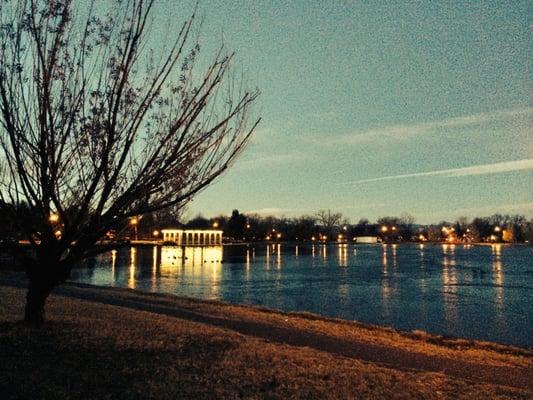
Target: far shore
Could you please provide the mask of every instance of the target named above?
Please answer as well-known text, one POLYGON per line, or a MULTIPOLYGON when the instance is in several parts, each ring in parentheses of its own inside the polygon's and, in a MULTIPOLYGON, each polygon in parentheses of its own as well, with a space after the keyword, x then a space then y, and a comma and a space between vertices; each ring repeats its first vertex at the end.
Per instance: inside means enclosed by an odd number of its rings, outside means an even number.
POLYGON ((530 398, 533 394, 533 350, 487 342, 446 338, 419 331, 399 332, 392 329, 324 317, 307 313, 285 313, 267 309, 120 289, 68 283, 56 289, 49 300, 47 310, 48 321, 42 329, 29 328, 20 322, 24 306, 25 282, 22 273, 1 271, 0 279, 0 398, 11 398, 304 398, 308 399, 337 398, 530 398))

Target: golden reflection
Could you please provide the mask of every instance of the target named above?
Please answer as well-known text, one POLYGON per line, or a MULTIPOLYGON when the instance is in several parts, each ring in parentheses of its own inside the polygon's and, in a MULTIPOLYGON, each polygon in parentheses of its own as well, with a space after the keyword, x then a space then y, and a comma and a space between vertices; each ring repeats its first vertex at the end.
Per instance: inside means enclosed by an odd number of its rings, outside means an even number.
POLYGON ((348 248, 347 244, 339 244, 338 246, 338 250, 339 266, 343 267, 347 267, 348 265, 348 248))
POLYGON ((501 244, 493 244, 491 247, 493 257, 492 268, 493 282, 495 289, 495 296, 496 310, 499 317, 501 318, 502 316, 504 301, 504 277, 503 266, 501 258, 501 244))
POLYGON ((457 311, 457 277, 455 255, 453 249, 449 249, 447 244, 447 248, 446 251, 450 253, 444 255, 443 260, 443 273, 442 277, 443 283, 443 298, 445 317, 449 324, 453 326, 457 323, 458 316, 457 311))
POLYGON ((116 250, 112 250, 111 253, 111 258, 112 276, 112 282, 115 283, 116 279, 116 264, 117 252, 116 250))
POLYGON ((312 256, 314 259, 315 255, 315 245, 312 245, 312 256))
POLYGON ((201 266, 203 263, 204 259, 203 255, 204 249, 203 247, 185 247, 184 250, 185 259, 184 260, 184 264, 185 264, 192 267, 197 266, 201 266))
POLYGON ((129 271, 128 288, 133 289, 135 289, 136 284, 135 279, 136 259, 136 249, 135 247, 131 247, 130 252, 130 262, 129 271))
POLYGON ((158 247, 154 245, 153 249, 152 260, 152 266, 151 283, 152 289, 155 290, 157 286, 157 255, 158 247))
POLYGON ((279 244, 277 244, 276 255, 276 268, 279 269, 281 268, 281 245, 279 244))
POLYGON ((268 270, 270 267, 270 263, 271 251, 270 246, 271 245, 267 244, 266 253, 266 269, 268 270))
POLYGON ((295 247, 295 256, 298 257, 299 255, 299 248, 297 244, 295 247))
POLYGON ((183 258, 183 251, 181 247, 171 246, 161 246, 161 252, 160 261, 161 273, 166 274, 172 273, 177 271, 177 267, 182 264, 183 258))
POLYGON ((251 258, 251 253, 250 249, 248 249, 246 250, 245 273, 245 278, 248 282, 250 280, 250 276, 251 258))
POLYGON ((392 249, 393 267, 396 268, 397 266, 397 244, 392 244, 392 249))
POLYGON ((325 261, 327 258, 327 245, 325 244, 322 245, 323 254, 322 254, 325 261))
POLYGON ((383 274, 386 275, 387 275, 387 271, 388 257, 387 259, 388 254, 387 250, 387 246, 386 244, 382 246, 383 252, 382 258, 383 270, 383 274))

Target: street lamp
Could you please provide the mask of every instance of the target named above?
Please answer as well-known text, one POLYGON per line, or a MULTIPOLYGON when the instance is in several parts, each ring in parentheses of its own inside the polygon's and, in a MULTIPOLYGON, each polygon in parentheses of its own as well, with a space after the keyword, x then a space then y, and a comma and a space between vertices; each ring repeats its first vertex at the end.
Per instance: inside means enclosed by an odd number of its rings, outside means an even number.
POLYGON ((389 231, 388 230, 387 226, 382 226, 381 229, 381 231, 385 233, 385 232, 389 231))
POLYGON ((212 225, 212 226, 214 229, 218 228, 219 224, 218 221, 214 221, 212 225))
POLYGON ((136 217, 132 217, 130 220, 130 225, 133 227, 134 231, 134 240, 137 240, 138 238, 138 218, 136 217))

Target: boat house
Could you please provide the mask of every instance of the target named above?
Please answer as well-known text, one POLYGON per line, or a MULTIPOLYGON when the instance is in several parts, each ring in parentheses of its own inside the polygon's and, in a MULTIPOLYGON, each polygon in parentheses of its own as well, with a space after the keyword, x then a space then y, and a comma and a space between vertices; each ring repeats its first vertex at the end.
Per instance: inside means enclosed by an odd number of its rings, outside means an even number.
POLYGON ((210 246, 221 245, 223 232, 222 230, 192 230, 170 229, 164 229, 161 231, 163 242, 171 242, 177 245, 188 246, 210 246))

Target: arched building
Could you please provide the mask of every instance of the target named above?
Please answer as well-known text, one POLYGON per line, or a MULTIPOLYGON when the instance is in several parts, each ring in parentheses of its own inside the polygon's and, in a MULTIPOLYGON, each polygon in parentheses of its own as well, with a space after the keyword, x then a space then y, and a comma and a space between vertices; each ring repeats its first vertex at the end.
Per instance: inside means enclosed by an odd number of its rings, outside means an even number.
POLYGON ((178 245, 189 246, 213 246, 222 244, 222 237, 223 231, 219 230, 192 230, 170 229, 165 229, 161 230, 163 242, 172 242, 178 245))

